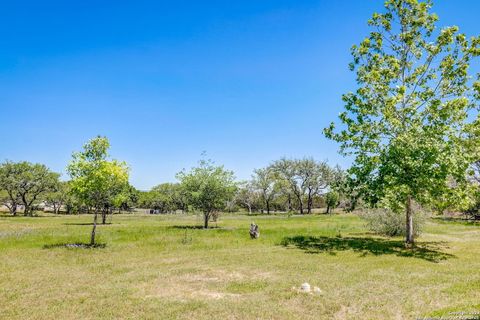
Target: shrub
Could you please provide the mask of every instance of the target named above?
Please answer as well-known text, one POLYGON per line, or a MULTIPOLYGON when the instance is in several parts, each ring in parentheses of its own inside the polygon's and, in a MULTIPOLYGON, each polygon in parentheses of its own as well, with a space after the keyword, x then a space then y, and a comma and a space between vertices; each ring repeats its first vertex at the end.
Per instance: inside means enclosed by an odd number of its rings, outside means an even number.
MULTIPOLYGON (((405 236, 406 232, 406 219, 404 214, 395 212, 389 209, 385 209, 370 209, 365 211, 360 214, 360 217, 366 221, 366 227, 370 230, 378 234, 392 237, 395 236, 405 236)), ((414 225, 414 235, 417 236, 421 233, 426 219, 426 215, 423 211, 419 210, 414 213, 413 221, 414 225)))
POLYGON ((339 199, 339 195, 338 193, 334 191, 331 191, 326 194, 327 212, 328 213, 336 207, 338 203, 339 199))
POLYGON ((463 211, 463 212, 467 217, 468 219, 479 220, 480 220, 480 192, 477 191, 472 193, 470 198, 470 202, 468 206, 463 211))

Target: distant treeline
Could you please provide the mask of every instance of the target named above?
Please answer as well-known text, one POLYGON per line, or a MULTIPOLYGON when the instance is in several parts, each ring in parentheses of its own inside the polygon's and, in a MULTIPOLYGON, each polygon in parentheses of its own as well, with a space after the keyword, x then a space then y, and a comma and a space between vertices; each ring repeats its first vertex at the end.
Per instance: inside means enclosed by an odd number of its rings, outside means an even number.
MULTIPOLYGON (((273 162, 267 167, 254 170, 251 180, 235 182, 234 192, 224 202, 223 211, 232 212, 243 210, 250 212, 288 212, 311 213, 314 208, 330 208, 340 205, 350 207, 353 202, 343 191, 345 183, 345 173, 338 167, 331 167, 325 162, 316 161, 312 158, 294 159, 283 158, 273 162)), ((20 162, 7 161, 0 164, 0 203, 14 215, 21 211, 25 215, 32 215, 34 210, 42 210, 68 214, 91 213, 95 209, 77 196, 77 192, 72 192, 71 181, 60 181, 60 174, 51 171, 47 166, 24 161, 20 162)), ((140 191, 129 184, 125 185, 111 197, 106 196, 101 208, 105 213, 128 212, 136 208, 150 209, 156 213, 188 212, 195 209, 189 202, 189 193, 181 182, 159 184, 148 191, 140 191)))

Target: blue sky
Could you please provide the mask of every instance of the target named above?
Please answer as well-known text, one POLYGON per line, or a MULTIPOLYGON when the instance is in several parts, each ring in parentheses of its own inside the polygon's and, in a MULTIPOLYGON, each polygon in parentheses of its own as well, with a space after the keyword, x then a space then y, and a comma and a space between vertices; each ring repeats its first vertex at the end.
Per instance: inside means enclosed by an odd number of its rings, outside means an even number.
MULTIPOLYGON (((174 180, 175 173, 196 163, 203 151, 216 162, 234 170, 239 179, 247 179, 253 170, 283 156, 292 157, 310 156, 346 167, 350 161, 337 154, 337 145, 323 137, 322 130, 342 109, 341 94, 355 89, 354 75, 346 68, 350 61, 349 48, 367 35, 366 22, 373 12, 383 10, 383 1, 316 1, 300 0, 248 1, 47 1, 0 1, 0 114, 1 126, 0 159, 21 160, 44 163, 55 171, 64 172, 73 151, 79 150, 85 141, 99 134, 108 136, 112 145, 111 156, 127 161, 131 168, 131 183, 142 190, 159 183, 174 180)), ((474 0, 436 1, 434 9, 440 16, 440 25, 459 25, 468 36, 480 33, 480 2, 474 0)))

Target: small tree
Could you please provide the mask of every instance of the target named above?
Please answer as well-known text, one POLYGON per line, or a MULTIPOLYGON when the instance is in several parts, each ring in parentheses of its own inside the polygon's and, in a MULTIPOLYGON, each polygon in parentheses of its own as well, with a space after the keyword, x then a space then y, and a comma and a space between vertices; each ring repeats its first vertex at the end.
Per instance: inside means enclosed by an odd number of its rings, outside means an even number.
POLYGON ((364 199, 374 206, 382 200, 395 210, 404 210, 406 217, 406 245, 414 244, 413 215, 413 203, 430 204, 438 198, 451 192, 450 181, 455 180, 456 191, 465 189, 467 169, 478 149, 478 138, 470 139, 480 131, 476 101, 480 98, 480 81, 473 81, 469 73, 470 60, 480 55, 480 38, 469 38, 458 32, 458 27, 447 27, 437 31, 435 27, 437 16, 429 12, 431 1, 421 2, 414 0, 388 0, 385 4, 386 12, 381 14, 375 13, 369 23, 374 30, 359 45, 352 48, 353 61, 350 68, 357 73, 358 91, 343 95, 346 111, 339 116, 344 125, 339 133, 334 132, 334 124, 325 130, 326 136, 340 142, 342 154, 354 154, 354 163, 349 171, 351 180, 364 199))
POLYGON ((330 191, 326 194, 325 201, 327 206, 327 210, 326 214, 331 213, 331 209, 333 212, 333 209, 337 206, 339 198, 339 194, 335 191, 330 191))
POLYGON ((209 221, 213 214, 225 208, 227 201, 232 201, 236 188, 236 184, 234 181, 234 175, 232 171, 225 170, 223 166, 215 166, 213 162, 209 160, 202 160, 197 167, 192 168, 189 172, 184 170, 178 173, 177 177, 180 181, 182 188, 186 193, 190 204, 195 208, 203 212, 204 220, 204 228, 208 228, 209 221))
POLYGON ((73 154, 73 158, 67 168, 68 173, 71 177, 71 189, 75 196, 79 199, 86 205, 94 209, 93 227, 91 232, 90 245, 95 245, 95 241, 98 213, 111 203, 115 197, 122 192, 128 183, 128 168, 126 163, 113 160, 108 160, 108 150, 110 145, 107 138, 98 136, 84 145, 84 150, 73 154))

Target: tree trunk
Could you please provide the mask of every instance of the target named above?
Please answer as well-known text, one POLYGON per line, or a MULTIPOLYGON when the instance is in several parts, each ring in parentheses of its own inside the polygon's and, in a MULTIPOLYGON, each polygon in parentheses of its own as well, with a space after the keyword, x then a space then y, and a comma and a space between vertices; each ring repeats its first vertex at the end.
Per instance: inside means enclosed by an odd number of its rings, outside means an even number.
POLYGON ((252 214, 252 210, 251 205, 248 205, 249 214, 251 215, 252 214))
POLYGON ((12 204, 11 208, 10 209, 11 214, 14 216, 18 215, 17 214, 17 204, 12 204))
POLYGON ((267 214, 270 214, 270 205, 269 201, 266 202, 267 210, 267 214))
POLYGON ((303 216, 304 212, 303 205, 303 201, 301 200, 299 200, 300 211, 300 215, 301 213, 303 216))
POLYGON ((326 213, 329 214, 330 212, 330 206, 328 203, 327 206, 326 213))
POLYGON ((104 225, 106 224, 107 210, 109 209, 103 209, 102 212, 102 224, 104 225))
POLYGON ((311 195, 310 192, 308 196, 307 207, 307 213, 310 214, 312 213, 313 200, 311 195))
POLYGON ((409 246, 413 245, 414 243, 413 215, 412 206, 412 200, 410 194, 408 197, 407 195, 406 206, 406 245, 409 246))
POLYGON ((208 228, 209 218, 210 214, 208 213, 204 213, 204 228, 206 229, 208 228))
POLYGON ((96 233, 97 219, 98 213, 97 215, 98 210, 95 210, 93 224, 93 226, 91 234, 90 245, 95 245, 95 237, 96 233))

